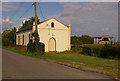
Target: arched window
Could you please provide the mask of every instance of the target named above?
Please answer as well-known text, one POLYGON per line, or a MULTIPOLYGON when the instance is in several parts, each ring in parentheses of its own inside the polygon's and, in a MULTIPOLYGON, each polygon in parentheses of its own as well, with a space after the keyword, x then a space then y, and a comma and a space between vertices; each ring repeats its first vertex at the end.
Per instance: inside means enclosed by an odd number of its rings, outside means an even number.
POLYGON ((30 43, 31 36, 29 33, 29 41, 30 43))
POLYGON ((24 34, 23 36, 23 46, 24 44, 24 34))
POLYGON ((18 36, 18 44, 20 44, 20 36, 18 36))
POLYGON ((51 25, 51 27, 54 27, 54 22, 52 22, 51 25))

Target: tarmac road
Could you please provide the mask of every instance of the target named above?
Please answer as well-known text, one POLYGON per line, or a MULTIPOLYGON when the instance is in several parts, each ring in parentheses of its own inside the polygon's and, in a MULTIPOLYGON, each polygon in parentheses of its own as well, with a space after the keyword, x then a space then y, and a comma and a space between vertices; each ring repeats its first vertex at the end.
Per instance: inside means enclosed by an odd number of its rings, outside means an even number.
POLYGON ((62 65, 57 64, 55 63, 40 59, 30 57, 22 55, 6 50, 2 50, 3 54, 2 52, 3 56, 2 54, 3 59, 2 64, 3 62, 2 66, 3 72, 2 78, 5 79, 105 79, 107 78, 97 75, 96 75, 86 72, 76 69, 72 68, 62 65))

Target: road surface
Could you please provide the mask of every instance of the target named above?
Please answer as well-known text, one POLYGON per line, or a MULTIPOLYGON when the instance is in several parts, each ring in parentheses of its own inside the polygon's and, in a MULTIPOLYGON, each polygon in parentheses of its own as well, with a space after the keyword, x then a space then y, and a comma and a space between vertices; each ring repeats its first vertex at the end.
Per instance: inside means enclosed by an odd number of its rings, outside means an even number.
POLYGON ((3 79, 105 79, 107 78, 97 75, 96 75, 86 72, 76 69, 72 68, 62 65, 57 64, 55 63, 40 59, 30 57, 22 55, 15 53, 12 52, 7 50, 3 50, 3 57, 2 55, 3 59, 2 66, 3 70, 3 76, 2 74, 3 79))

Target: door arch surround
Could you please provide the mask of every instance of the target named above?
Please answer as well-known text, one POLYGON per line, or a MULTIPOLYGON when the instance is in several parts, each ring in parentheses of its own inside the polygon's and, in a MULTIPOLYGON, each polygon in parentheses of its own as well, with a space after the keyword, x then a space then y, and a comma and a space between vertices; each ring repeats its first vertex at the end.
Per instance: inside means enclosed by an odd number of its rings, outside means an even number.
POLYGON ((53 37, 49 39, 49 51, 52 52, 56 51, 56 41, 54 37, 53 37))

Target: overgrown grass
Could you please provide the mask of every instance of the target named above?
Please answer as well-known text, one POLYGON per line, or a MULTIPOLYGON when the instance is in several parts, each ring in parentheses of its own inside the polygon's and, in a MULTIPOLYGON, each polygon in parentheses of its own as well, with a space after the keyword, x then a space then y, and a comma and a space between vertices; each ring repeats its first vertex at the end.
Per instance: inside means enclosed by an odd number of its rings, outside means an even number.
POLYGON ((112 75, 117 77, 118 75, 118 60, 105 59, 96 57, 88 56, 76 53, 73 51, 67 51, 59 53, 58 52, 54 53, 50 52, 51 53, 46 53, 43 55, 37 56, 37 55, 35 56, 34 54, 28 53, 23 50, 18 49, 20 48, 14 47, 7 47, 9 48, 4 47, 3 48, 17 53, 28 56, 36 58, 44 59, 48 59, 53 60, 58 62, 62 62, 74 65, 77 65, 83 67, 97 69, 98 71, 107 72, 112 75))

